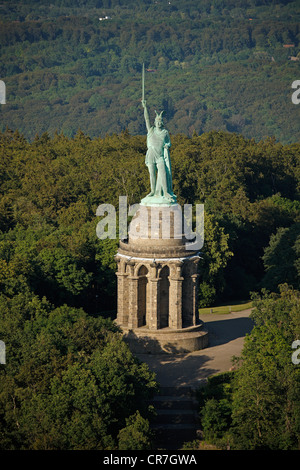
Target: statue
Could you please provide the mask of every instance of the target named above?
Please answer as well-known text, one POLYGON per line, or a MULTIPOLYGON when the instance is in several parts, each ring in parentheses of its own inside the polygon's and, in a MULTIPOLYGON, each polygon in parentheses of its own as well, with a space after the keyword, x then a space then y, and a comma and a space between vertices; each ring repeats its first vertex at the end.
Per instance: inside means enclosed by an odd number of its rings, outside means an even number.
POLYGON ((171 163, 169 149, 171 145, 169 133, 164 127, 163 119, 162 117, 163 111, 159 114, 155 111, 156 115, 155 119, 154 126, 151 126, 145 99, 144 98, 144 65, 143 67, 143 82, 142 105, 144 109, 144 115, 147 131, 147 151, 145 161, 149 171, 151 191, 141 202, 141 204, 146 205, 166 204, 169 205, 176 203, 177 199, 172 190, 172 178, 171 163))

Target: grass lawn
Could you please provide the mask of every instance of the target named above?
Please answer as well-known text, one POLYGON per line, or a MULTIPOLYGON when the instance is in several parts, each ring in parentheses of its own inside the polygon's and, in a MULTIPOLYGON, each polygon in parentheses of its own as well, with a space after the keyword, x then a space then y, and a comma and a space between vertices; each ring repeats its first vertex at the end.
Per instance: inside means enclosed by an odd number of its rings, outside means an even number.
POLYGON ((238 312, 252 307, 252 301, 244 301, 238 303, 232 302, 232 304, 212 307, 202 308, 199 309, 199 314, 207 314, 211 313, 218 314, 227 314, 233 312, 238 312))

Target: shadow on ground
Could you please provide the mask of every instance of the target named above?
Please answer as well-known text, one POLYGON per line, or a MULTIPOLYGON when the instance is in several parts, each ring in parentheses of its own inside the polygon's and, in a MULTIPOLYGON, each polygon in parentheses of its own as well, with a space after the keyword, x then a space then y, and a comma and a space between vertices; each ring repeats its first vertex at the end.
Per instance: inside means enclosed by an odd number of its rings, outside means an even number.
POLYGON ((183 387, 186 386, 194 386, 202 381, 206 380, 207 377, 218 372, 219 371, 208 366, 208 362, 212 359, 207 355, 203 354, 195 356, 191 354, 185 355, 147 355, 139 354, 138 356, 140 360, 147 363, 152 371, 156 373, 157 379, 161 386, 170 386, 174 387, 179 386, 183 387))
POLYGON ((209 346, 214 346, 224 344, 239 338, 246 336, 247 333, 250 333, 253 327, 253 321, 248 317, 239 317, 241 318, 223 319, 219 319, 215 321, 210 321, 204 322, 204 327, 209 333, 209 346))
POLYGON ((253 325, 253 321, 249 318, 250 310, 231 314, 225 316, 219 315, 201 315, 200 320, 204 322, 204 329, 208 331, 209 343, 208 347, 200 350, 185 354, 136 354, 140 360, 147 363, 150 369, 156 373, 157 379, 161 386, 187 386, 196 387, 206 382, 207 378, 212 375, 229 370, 232 365, 231 357, 240 355, 242 348, 245 335, 251 332, 253 325))

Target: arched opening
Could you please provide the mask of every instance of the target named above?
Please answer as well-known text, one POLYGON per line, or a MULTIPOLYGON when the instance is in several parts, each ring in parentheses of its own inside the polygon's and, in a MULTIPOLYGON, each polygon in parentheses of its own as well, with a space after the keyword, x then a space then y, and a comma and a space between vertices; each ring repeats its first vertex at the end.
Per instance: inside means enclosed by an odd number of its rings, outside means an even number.
POLYGON ((147 293, 148 277, 147 279, 148 270, 145 266, 141 266, 138 272, 138 278, 139 276, 138 285, 138 327, 144 326, 146 325, 147 311, 147 293))
POLYGON ((166 266, 161 270, 160 276, 161 280, 160 281, 159 307, 160 317, 160 328, 164 328, 169 326, 169 272, 169 268, 170 267, 166 266))

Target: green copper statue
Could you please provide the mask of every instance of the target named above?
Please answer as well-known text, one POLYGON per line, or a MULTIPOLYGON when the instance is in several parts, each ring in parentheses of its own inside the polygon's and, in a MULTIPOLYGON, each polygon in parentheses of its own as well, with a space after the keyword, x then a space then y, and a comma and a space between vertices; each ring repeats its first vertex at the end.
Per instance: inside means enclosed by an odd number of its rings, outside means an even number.
POLYGON ((155 111, 156 115, 155 119, 154 126, 151 126, 145 99, 144 98, 144 67, 143 70, 143 82, 142 105, 144 109, 144 115, 147 131, 147 150, 145 162, 149 169, 150 179, 151 191, 141 202, 142 205, 148 205, 165 204, 170 205, 176 203, 177 199, 172 190, 172 178, 171 163, 169 149, 171 145, 169 133, 164 127, 163 119, 162 117, 163 111, 159 114, 155 111))

